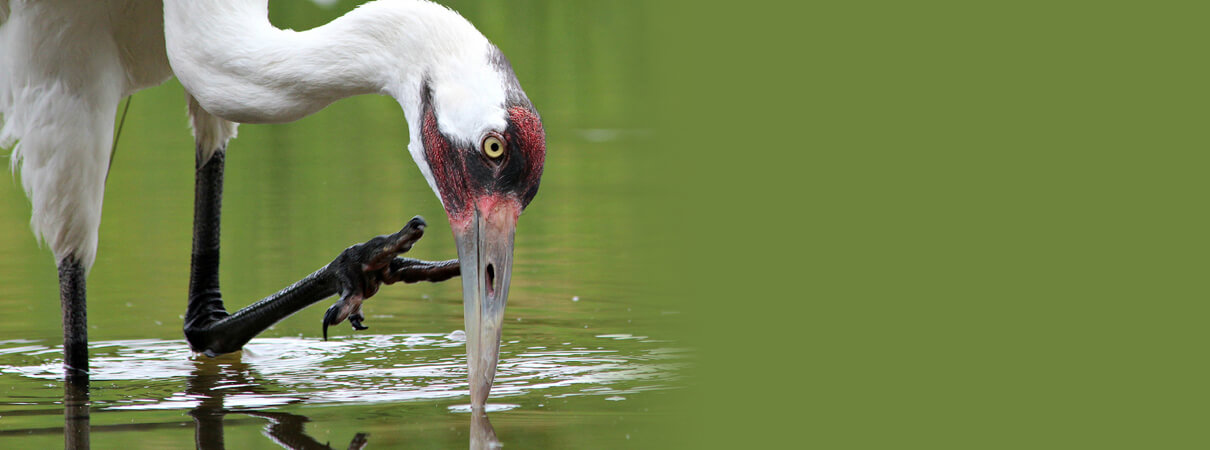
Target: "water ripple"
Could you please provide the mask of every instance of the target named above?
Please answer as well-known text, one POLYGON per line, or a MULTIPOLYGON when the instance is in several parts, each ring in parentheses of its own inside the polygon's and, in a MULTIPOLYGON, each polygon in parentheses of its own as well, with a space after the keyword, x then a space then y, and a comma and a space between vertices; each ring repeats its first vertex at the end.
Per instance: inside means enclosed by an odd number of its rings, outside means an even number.
MULTIPOLYGON (((189 409, 213 397, 221 397, 226 408, 261 408, 296 403, 369 403, 449 399, 467 396, 465 338, 461 333, 441 334, 408 334, 364 336, 331 341, 308 338, 265 338, 252 340, 241 353, 210 358, 192 353, 184 341, 150 339, 102 341, 91 344, 92 380, 100 389, 94 392, 94 404, 104 409, 127 410, 189 409)), ((686 365, 684 351, 639 343, 641 336, 599 335, 591 345, 597 350, 586 350, 587 346, 555 351, 514 341, 501 344, 502 355, 491 397, 498 398, 538 394, 549 399, 593 394, 619 401, 622 394, 669 388, 678 370, 686 365), (626 347, 610 347, 622 340, 626 347)), ((18 375, 34 383, 61 378, 61 348, 16 340, 0 342, 0 373, 18 375)), ((43 404, 58 402, 48 390, 43 404)), ((0 398, 0 403, 12 405, 15 398, 0 398)), ((501 403, 497 408, 512 409, 518 405, 501 403)))

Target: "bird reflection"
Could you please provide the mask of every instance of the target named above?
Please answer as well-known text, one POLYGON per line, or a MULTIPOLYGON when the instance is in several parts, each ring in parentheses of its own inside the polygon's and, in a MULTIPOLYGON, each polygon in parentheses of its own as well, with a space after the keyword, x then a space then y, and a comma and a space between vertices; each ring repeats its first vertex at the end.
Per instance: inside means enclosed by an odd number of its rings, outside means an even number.
POLYGON ((65 377, 64 392, 64 425, 65 449, 89 449, 90 414, 89 409, 90 404, 89 397, 89 379, 87 374, 72 374, 65 377))
MULTIPOLYGON (((189 413, 195 423, 194 432, 196 447, 200 449, 224 449, 224 418, 229 414, 241 415, 267 420, 263 434, 284 449, 333 449, 328 443, 322 443, 305 433, 305 424, 311 420, 304 416, 285 412, 244 409, 228 409, 225 404, 226 397, 234 395, 269 395, 281 393, 281 389, 276 389, 273 382, 262 379, 250 365, 242 361, 240 352, 215 358, 199 357, 193 361, 194 368, 187 380, 185 394, 200 401, 189 413)), ((90 383, 87 375, 75 375, 64 379, 64 421, 65 449, 89 449, 90 431, 90 383)), ((475 408, 471 414, 470 449, 500 449, 501 444, 487 415, 482 409, 475 408)), ((350 440, 347 449, 362 449, 368 445, 369 433, 357 433, 350 440)), ((107 426, 102 426, 96 431, 106 431, 107 426)))
POLYGON ((471 410, 472 422, 470 434, 470 450, 477 450, 497 449, 503 447, 497 438, 493 427, 485 411, 471 410))
MULTIPOLYGON (((264 434, 284 449, 333 449, 328 445, 320 442, 305 433, 304 424, 310 421, 307 417, 291 413, 249 410, 230 410, 224 407, 225 396, 236 394, 268 394, 273 392, 265 387, 270 383, 258 378, 250 366, 240 359, 241 353, 216 358, 200 357, 195 360, 195 367, 189 378, 186 393, 201 399, 197 407, 189 412, 195 422, 195 440, 198 449, 224 449, 223 418, 228 414, 239 414, 268 419, 264 434)), ((364 448, 368 442, 366 433, 356 433, 347 448, 352 450, 364 448)))

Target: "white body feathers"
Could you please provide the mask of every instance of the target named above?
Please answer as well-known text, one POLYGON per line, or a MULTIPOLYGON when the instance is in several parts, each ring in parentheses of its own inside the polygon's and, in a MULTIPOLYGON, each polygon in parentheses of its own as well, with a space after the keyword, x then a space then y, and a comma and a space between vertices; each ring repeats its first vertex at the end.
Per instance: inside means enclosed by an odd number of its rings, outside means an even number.
POLYGON ((23 186, 32 203, 32 227, 35 234, 49 245, 58 261, 71 254, 88 268, 94 262, 103 198, 103 189, 110 155, 115 110, 121 98, 143 88, 161 83, 171 76, 161 36, 158 3, 135 0, 87 1, 4 1, 7 18, 0 27, 0 114, 4 121, 0 133, 0 148, 14 146, 11 161, 13 169, 20 167, 23 186))
POLYGON ((301 32, 277 29, 268 22, 267 0, 167 0, 163 2, 136 0, 0 0, 0 148, 14 145, 12 167, 20 167, 23 185, 33 204, 32 230, 51 247, 57 260, 73 255, 88 268, 94 261, 116 107, 124 96, 161 83, 174 73, 189 93, 188 105, 200 158, 206 159, 236 134, 235 122, 259 123, 292 121, 318 111, 335 100, 353 95, 373 93, 391 95, 399 102, 411 127, 410 153, 437 193, 421 144, 420 88, 427 81, 434 90, 433 102, 443 134, 474 143, 488 130, 505 127, 505 90, 503 76, 490 61, 492 46, 472 25, 452 10, 426 1, 383 0, 366 4, 324 26, 301 32))

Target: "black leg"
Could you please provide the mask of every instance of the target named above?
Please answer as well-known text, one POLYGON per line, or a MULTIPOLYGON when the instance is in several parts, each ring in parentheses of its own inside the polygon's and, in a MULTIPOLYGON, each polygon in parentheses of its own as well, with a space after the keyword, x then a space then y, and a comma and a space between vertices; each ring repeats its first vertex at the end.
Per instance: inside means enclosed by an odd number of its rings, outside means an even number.
POLYGON ((73 257, 69 256, 60 261, 58 265, 64 339, 64 425, 65 449, 89 449, 89 429, 90 425, 89 406, 89 373, 86 304, 86 280, 84 267, 73 257))
POLYGON ((380 285, 398 282, 443 281, 459 274, 458 261, 426 262, 396 257, 409 249, 423 234, 425 223, 420 217, 414 218, 396 234, 378 237, 346 249, 334 261, 294 284, 230 315, 223 305, 218 283, 220 220, 224 152, 219 150, 207 162, 199 161, 195 189, 194 234, 190 290, 184 330, 187 340, 195 351, 213 355, 237 351, 252 338, 277 322, 308 306, 333 295, 340 294, 341 298, 333 308, 340 312, 333 314, 331 308, 324 318, 325 337, 327 326, 349 318, 356 328, 362 329, 360 310, 361 301, 375 295, 380 285))
POLYGON ((228 315, 222 301, 219 284, 220 236, 220 223, 225 155, 224 149, 218 149, 207 162, 199 159, 196 163, 195 186, 195 207, 193 225, 193 237, 188 305, 185 317, 185 330, 198 327, 203 324, 222 319, 228 315))
POLYGON ((64 363, 65 377, 70 380, 80 378, 87 383, 89 367, 88 363, 86 301, 86 281, 84 268, 74 257, 68 256, 58 263, 64 342, 64 363))

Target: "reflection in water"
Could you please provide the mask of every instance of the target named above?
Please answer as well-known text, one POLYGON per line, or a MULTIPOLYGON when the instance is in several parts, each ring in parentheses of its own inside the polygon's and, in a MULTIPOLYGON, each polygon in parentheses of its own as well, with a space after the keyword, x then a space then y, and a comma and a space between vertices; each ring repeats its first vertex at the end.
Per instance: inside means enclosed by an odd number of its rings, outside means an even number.
MULTIPOLYGON (((249 366, 241 361, 238 352, 235 356, 212 359, 199 357, 195 362, 195 370, 189 378, 186 392, 201 399, 200 403, 188 413, 195 421, 195 442, 198 449, 225 449, 223 419, 228 414, 241 414, 269 420, 264 434, 275 443, 286 449, 332 449, 329 445, 321 443, 304 432, 304 423, 311 421, 306 416, 283 412, 247 410, 230 410, 224 407, 224 398, 231 394, 261 394, 266 392, 265 381, 256 376, 249 366), (223 387, 234 384, 240 389, 229 389, 223 387)), ((64 421, 65 449, 88 449, 90 443, 89 378, 85 375, 66 378, 64 386, 64 421)), ((367 433, 357 433, 348 445, 348 449, 362 449, 368 444, 367 433)))
MULTIPOLYGON (((291 413, 262 411, 243 411, 242 414, 268 419, 270 423, 265 430, 265 435, 284 448, 293 449, 331 449, 327 444, 321 444, 313 438, 305 434, 303 430, 304 424, 310 421, 307 417, 291 413)), ((363 449, 368 443, 368 433, 356 433, 349 445, 348 450, 363 449)), ((198 448, 223 448, 220 446, 210 447, 203 444, 199 436, 198 448)), ((202 428, 199 422, 199 435, 202 428)), ((197 415, 192 413, 196 419, 197 415)), ((221 445, 221 434, 219 437, 221 445)), ((221 433, 221 423, 219 431, 221 433)))
POLYGON ((90 423, 89 380, 87 374, 73 374, 66 377, 64 385, 64 423, 65 449, 89 449, 89 435, 90 423))
MULTIPOLYGON (((335 405, 341 408, 367 408, 360 405, 395 405, 386 409, 405 409, 409 422, 390 412, 368 420, 358 419, 349 431, 434 430, 433 424, 470 411, 467 399, 463 334, 430 334, 365 335, 330 341, 307 338, 264 338, 253 340, 244 352, 217 358, 193 357, 183 340, 144 339, 91 342, 91 387, 86 380, 66 383, 62 391, 54 381, 63 380, 61 348, 33 340, 0 340, 0 416, 0 447, 9 447, 3 439, 66 435, 62 438, 67 448, 87 448, 90 431, 102 433, 150 432, 167 435, 165 443, 187 438, 182 428, 193 430, 198 448, 223 448, 225 431, 263 425, 261 434, 284 448, 326 448, 325 444, 306 434, 307 417, 279 410, 288 405, 335 405), (42 421, 39 417, 65 415, 64 421, 42 421)), ((512 341, 503 342, 503 356, 488 411, 497 415, 515 409, 541 413, 543 405, 578 397, 607 401, 671 387, 687 356, 683 350, 666 346, 667 342, 629 334, 607 334, 542 345, 512 341)), ((489 420, 477 411, 471 415, 471 448, 492 448, 499 444, 489 420)), ((256 445, 243 441, 248 435, 227 433, 233 447, 262 447, 263 440, 253 434, 256 445)), ((341 436, 339 446, 359 447, 375 435, 341 436)), ((320 422, 327 428, 351 418, 328 416, 320 422)), ((450 434, 441 432, 428 438, 442 439, 450 434)), ((378 440, 391 441, 389 432, 378 440)))
MULTIPOLYGON (((223 417, 229 414, 239 414, 268 419, 264 434, 277 444, 288 449, 331 449, 327 444, 322 444, 304 432, 304 423, 311 421, 307 417, 291 413, 249 410, 230 410, 225 407, 225 398, 229 395, 263 395, 269 393, 271 384, 260 378, 250 366, 242 361, 242 352, 217 358, 198 357, 195 361, 195 369, 188 379, 186 393, 201 399, 200 403, 189 412, 196 424, 195 439, 198 449, 224 449, 223 417)), ((348 449, 362 449, 368 442, 366 433, 357 433, 349 444, 348 449)))
POLYGON ((494 428, 491 424, 486 412, 479 411, 475 411, 471 413, 472 421, 470 435, 470 449, 475 450, 482 450, 500 448, 502 445, 496 436, 494 428))
MULTIPOLYGON (((144 340, 100 341, 90 344, 92 380, 110 386, 99 399, 93 391, 93 403, 106 411, 188 410, 197 406, 209 393, 195 393, 181 389, 197 382, 198 377, 213 377, 226 392, 228 407, 263 408, 296 403, 314 404, 408 402, 467 398, 463 333, 438 334, 361 335, 329 342, 310 338, 260 338, 248 344, 238 358, 231 356, 216 358, 193 358, 184 340, 144 340), (254 368, 256 387, 233 381, 251 376, 254 368)), ((669 388, 679 367, 685 365, 685 352, 644 336, 613 334, 596 336, 591 345, 569 342, 535 346, 505 341, 492 395, 498 402, 533 394, 546 397, 597 396, 605 397, 669 388)), ((0 373, 16 375, 9 384, 18 391, 37 388, 48 380, 61 380, 60 347, 0 341, 0 373)), ((511 402, 488 404, 489 408, 518 405, 511 402)), ((0 392, 0 401, 9 398, 0 392)))
MULTIPOLYGON (((200 357, 195 362, 195 370, 190 376, 186 393, 201 398, 199 405, 189 412, 196 424, 195 440, 199 449, 225 449, 223 434, 223 418, 228 414, 241 414, 269 420, 264 434, 277 444, 288 449, 332 449, 328 444, 323 444, 305 433, 303 425, 311 420, 301 415, 283 412, 248 410, 233 410, 225 408, 224 399, 230 395, 264 395, 272 392, 272 383, 260 378, 253 369, 241 360, 242 352, 213 359, 200 357)), ((471 416, 470 449, 493 449, 502 447, 486 413, 477 410, 471 416)), ((364 448, 368 443, 368 433, 357 433, 352 439, 347 448, 351 450, 364 448)))

